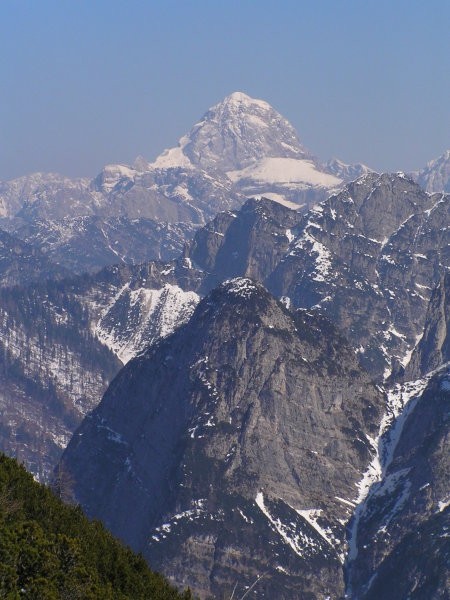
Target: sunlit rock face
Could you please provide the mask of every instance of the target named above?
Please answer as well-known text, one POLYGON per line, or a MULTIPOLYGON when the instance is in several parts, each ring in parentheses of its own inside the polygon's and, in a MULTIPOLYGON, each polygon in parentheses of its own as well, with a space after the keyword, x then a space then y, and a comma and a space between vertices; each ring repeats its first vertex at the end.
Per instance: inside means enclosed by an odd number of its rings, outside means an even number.
POLYGON ((281 598, 298 598, 299 593, 333 595, 343 591, 342 560, 346 550, 345 527, 359 494, 358 485, 375 452, 371 441, 377 434, 385 398, 360 368, 353 350, 327 319, 306 311, 290 312, 260 285, 246 278, 234 278, 219 286, 202 300, 187 324, 127 364, 111 385, 98 408, 84 422, 71 441, 62 462, 75 481, 75 496, 91 517, 101 518, 114 533, 136 548, 180 586, 188 584, 202 597, 231 593, 236 580, 241 593, 259 573, 271 573, 258 584, 258 593, 281 598))

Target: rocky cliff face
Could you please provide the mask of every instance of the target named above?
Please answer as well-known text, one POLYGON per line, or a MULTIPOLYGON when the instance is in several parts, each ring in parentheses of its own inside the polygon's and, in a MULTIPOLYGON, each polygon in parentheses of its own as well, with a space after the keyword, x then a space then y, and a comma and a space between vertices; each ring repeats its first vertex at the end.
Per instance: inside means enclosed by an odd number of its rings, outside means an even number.
POLYGON ((450 579, 448 575, 450 559, 450 546, 448 541, 450 524, 450 517, 448 508, 436 512, 419 524, 410 529, 391 553, 383 560, 377 570, 377 574, 362 597, 366 600, 378 600, 382 598, 388 600, 397 600, 401 598, 414 598, 418 600, 447 600, 450 586, 450 579))
POLYGON ((213 291, 199 305, 188 324, 129 363, 112 384, 99 407, 86 420, 74 436, 64 456, 64 466, 74 478, 76 496, 90 515, 101 518, 114 532, 143 553, 178 584, 190 584, 201 597, 230 595, 236 582, 240 595, 260 575, 264 575, 255 587, 255 597, 299 598, 335 597, 343 591, 342 556, 345 551, 345 527, 358 494, 358 484, 374 454, 371 439, 376 436, 384 404, 383 396, 359 367, 353 351, 327 319, 307 312, 290 313, 260 286, 247 279, 233 279, 213 291))
POLYGON ((413 380, 422 377, 450 360, 450 272, 447 272, 441 279, 431 298, 425 322, 424 332, 412 355, 411 359, 405 370, 404 380, 413 380))
MULTIPOLYGON (((187 138, 183 138, 177 149, 192 164, 208 171, 213 166, 225 172, 245 168, 256 160, 267 158, 282 157, 296 159, 312 159, 311 155, 301 144, 297 133, 290 123, 265 101, 252 98, 241 92, 235 92, 208 110, 201 120, 193 127, 187 138)), ((166 161, 175 150, 168 150, 159 160, 166 161)))
POLYGON ((448 439, 450 419, 450 371, 447 363, 434 375, 417 382, 396 386, 390 393, 390 401, 405 403, 403 409, 381 440, 380 449, 381 474, 379 481, 372 486, 366 499, 356 510, 352 525, 352 542, 347 564, 347 597, 365 600, 381 598, 389 600, 412 598, 419 600, 448 598, 450 546, 448 535, 450 520, 448 478, 450 468, 448 439))
POLYGON ((265 283, 288 252, 290 244, 295 236, 300 230, 302 219, 299 213, 267 199, 249 199, 240 211, 221 213, 212 221, 197 232, 188 250, 188 254, 192 261, 204 274, 205 279, 203 288, 206 292, 228 278, 239 276, 249 277, 265 283))
POLYGON ((273 294, 296 307, 317 307, 341 328, 358 351, 362 363, 376 377, 381 379, 408 362, 410 354, 422 332, 429 298, 441 275, 450 267, 449 242, 449 195, 426 195, 419 186, 401 174, 393 175, 368 174, 345 187, 341 193, 328 199, 302 215, 263 199, 250 201, 238 212, 221 215, 196 234, 189 254, 194 262, 206 273, 205 286, 212 285, 227 277, 239 275, 252 277, 263 281, 273 294))
MULTIPOLYGON (((441 373, 421 399, 421 391, 434 371, 448 360, 449 195, 427 194, 405 176, 368 174, 304 214, 267 199, 251 199, 239 210, 223 212, 198 232, 183 257, 166 264, 156 262, 110 267, 95 275, 3 291, 0 295, 0 325, 2 341, 1 448, 24 461, 40 478, 45 479, 75 427, 98 400, 121 365, 156 342, 116 378, 99 410, 83 423, 83 436, 72 441, 73 469, 80 481, 78 492, 86 505, 182 585, 190 582, 203 596, 232 593, 233 584, 254 585, 255 596, 295 598, 304 593, 313 598, 344 593, 344 572, 349 593, 365 599, 388 593, 395 599, 416 586, 424 598, 445 588, 446 582, 428 573, 442 573, 440 565, 414 555, 415 529, 424 533, 427 552, 445 560, 446 499, 440 474, 445 473, 446 376, 441 373), (343 330, 372 376, 381 380, 401 360, 406 364, 419 336, 424 334, 402 376, 404 382, 391 391, 380 431, 381 396, 359 369, 355 356, 334 327, 343 330), (209 292, 228 277, 246 276, 261 281, 289 307, 305 309, 293 315, 255 284, 239 281, 209 292), (392 573, 407 564, 417 576, 405 571, 401 588, 392 573), (432 500, 421 504, 422 489, 433 488, 432 500), (192 317, 185 329, 158 343, 192 317), (81 466, 84 460, 96 465, 97 473, 81 466), (427 455, 429 442, 442 449, 427 455), (306 310, 325 313, 335 324, 306 310), (405 439, 419 440, 417 452, 405 439), (426 375, 422 384, 409 381, 426 375), (131 518, 126 507, 137 508, 131 518), (413 517, 418 506, 423 517, 413 517)), ((92 216, 91 225, 105 229, 102 220, 92 216)))
MULTIPOLYGON (((251 98, 240 91, 232 94, 210 109, 188 134, 181 138, 177 147, 167 150, 151 166, 167 171, 175 167, 200 170, 212 174, 231 186, 230 191, 248 197, 258 194, 268 196, 296 207, 324 199, 330 191, 341 186, 346 177, 338 176, 312 156, 302 145, 292 125, 266 102, 251 98)), ((340 169, 343 176, 345 169, 340 169)))
POLYGON ((449 474, 450 376, 448 357, 443 348, 446 307, 447 274, 432 295, 424 326, 424 335, 403 375, 403 382, 390 385, 386 412, 383 418, 377 442, 377 458, 368 474, 372 482, 356 507, 348 529, 349 537, 349 551, 345 562, 346 584, 346 597, 359 600, 398 599, 436 600, 448 597, 449 584, 450 544, 448 538, 450 520, 448 478, 449 474), (418 374, 419 378, 411 379, 418 374))
POLYGON ((425 195, 412 181, 400 176, 370 174, 360 179, 307 215, 302 232, 292 244, 292 250, 271 278, 270 286, 278 295, 287 295, 296 306, 317 305, 346 331, 350 340, 360 351, 362 363, 375 375, 388 374, 394 361, 406 361, 408 350, 414 346, 417 336, 421 333, 429 295, 437 280, 436 275, 448 261, 448 229, 442 229, 442 223, 448 222, 448 197, 436 197, 425 195))
MULTIPOLYGON (((366 176, 304 215, 269 200, 249 200, 240 211, 221 213, 208 225, 198 231, 184 258, 168 263, 151 262, 140 266, 112 267, 94 276, 74 279, 68 285, 61 283, 61 297, 54 297, 56 321, 68 310, 69 316, 66 326, 73 336, 92 336, 107 347, 124 363, 182 323, 188 320, 200 298, 221 282, 230 277, 245 276, 261 281, 278 297, 293 307, 316 308, 326 314, 348 336, 361 361, 374 377, 381 381, 401 359, 405 364, 424 326, 429 295, 450 262, 448 251, 449 196, 428 195, 404 176, 372 175, 366 176), (71 298, 74 304, 62 302, 63 293, 71 298), (80 321, 80 310, 85 316, 80 321)), ((39 349, 35 363, 35 372, 51 373, 55 367, 52 357, 52 340, 44 332, 34 344, 39 349)), ((26 340, 35 334, 29 332, 30 322, 17 315, 14 326, 5 325, 0 329, 5 340, 14 334, 23 346, 21 356, 26 357, 26 340)), ((29 287, 18 293, 25 303, 44 305, 47 300, 45 293, 29 287)), ((98 385, 91 400, 94 407, 105 388, 98 385)), ((97 373, 106 386, 117 366, 105 374, 97 373)), ((5 386, 5 401, 14 406, 14 396, 5 386)), ((434 335, 432 325, 424 340, 434 335)), ((66 352, 62 341, 61 352, 66 352)))

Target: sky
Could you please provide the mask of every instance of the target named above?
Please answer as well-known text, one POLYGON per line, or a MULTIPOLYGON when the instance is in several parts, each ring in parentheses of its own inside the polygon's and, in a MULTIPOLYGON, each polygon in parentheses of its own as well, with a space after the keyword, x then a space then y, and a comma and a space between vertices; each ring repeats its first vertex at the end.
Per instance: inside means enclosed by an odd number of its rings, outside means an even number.
POLYGON ((238 0, 0 0, 0 180, 9 179, 36 171, 54 171, 70 176, 95 176, 106 163, 131 163, 138 154, 152 161, 164 149, 174 145, 209 108, 235 90, 267 101, 294 125, 303 144, 322 161, 335 156, 346 162, 362 162, 379 171, 417 170, 450 147, 450 2, 446 0, 238 0))

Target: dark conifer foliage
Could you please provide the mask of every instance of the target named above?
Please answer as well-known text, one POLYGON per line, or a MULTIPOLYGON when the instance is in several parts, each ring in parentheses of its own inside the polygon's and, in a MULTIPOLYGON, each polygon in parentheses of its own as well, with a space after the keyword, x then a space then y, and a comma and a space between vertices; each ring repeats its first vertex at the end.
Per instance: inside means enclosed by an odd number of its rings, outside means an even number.
POLYGON ((144 559, 122 545, 98 522, 91 522, 85 517, 80 508, 63 504, 49 489, 35 482, 30 474, 14 460, 0 454, 0 598, 15 599, 21 597, 37 600, 75 600, 124 599, 187 600, 191 598, 190 592, 179 593, 161 576, 150 571, 144 559))

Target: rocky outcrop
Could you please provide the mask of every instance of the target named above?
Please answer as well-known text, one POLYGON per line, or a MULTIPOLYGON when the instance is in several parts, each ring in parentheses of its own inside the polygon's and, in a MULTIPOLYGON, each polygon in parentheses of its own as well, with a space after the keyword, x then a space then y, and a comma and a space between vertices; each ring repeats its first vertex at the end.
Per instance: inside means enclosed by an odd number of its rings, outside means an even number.
POLYGON ((413 380, 422 377, 445 363, 450 361, 450 271, 443 275, 438 286, 432 294, 426 318, 424 332, 412 355, 411 359, 405 370, 404 380, 413 380))
POLYGON ((372 487, 367 498, 355 513, 353 548, 347 562, 347 593, 349 597, 362 600, 415 598, 419 600, 434 600, 448 598, 450 544, 447 537, 450 520, 448 477, 450 470, 449 434, 450 398, 450 370, 445 365, 426 385, 426 381, 412 395, 402 412, 385 435, 381 445, 382 474, 379 482, 372 487))
POLYGON ((238 276, 247 277, 266 283, 270 276, 287 254, 291 243, 300 230, 302 218, 299 213, 265 198, 248 200, 240 210, 235 212, 220 213, 213 221, 198 231, 188 250, 188 254, 192 261, 205 275, 203 288, 206 293, 225 279, 238 276))
POLYGON ((227 277, 240 275, 256 278, 263 282, 274 295, 297 307, 310 308, 316 306, 344 331, 358 352, 361 362, 375 377, 382 379, 407 362, 418 337, 422 334, 429 298, 441 275, 450 267, 449 242, 449 195, 428 195, 416 184, 402 174, 391 175, 371 173, 350 184, 339 194, 330 198, 302 215, 265 199, 248 201, 240 211, 220 215, 196 234, 188 256, 206 273, 205 290, 227 277))
POLYGON ((71 440, 62 462, 75 481, 76 498, 90 515, 102 519, 114 533, 145 554, 149 561, 179 585, 189 584, 202 598, 232 593, 235 583, 240 594, 259 577, 256 595, 274 598, 305 598, 338 597, 343 590, 342 556, 345 551, 345 527, 358 493, 357 486, 374 454, 371 439, 376 436, 384 405, 383 396, 358 365, 353 351, 327 319, 306 311, 290 312, 252 280, 238 278, 224 283, 202 300, 188 323, 129 363, 112 383, 98 408, 87 418, 71 440))

